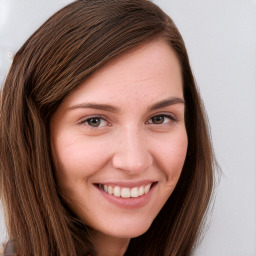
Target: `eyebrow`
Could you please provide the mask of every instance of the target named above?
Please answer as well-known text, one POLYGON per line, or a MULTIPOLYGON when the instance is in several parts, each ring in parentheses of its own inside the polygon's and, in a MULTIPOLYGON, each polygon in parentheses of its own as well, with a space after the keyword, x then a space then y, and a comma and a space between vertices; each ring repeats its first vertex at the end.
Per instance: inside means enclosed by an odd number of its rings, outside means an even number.
POLYGON ((89 103, 81 103, 83 104, 78 104, 70 107, 69 109, 71 110, 79 108, 89 108, 101 110, 107 111, 112 113, 116 113, 120 112, 120 108, 112 106, 112 105, 105 104, 89 103))
POLYGON ((154 104, 151 106, 150 106, 148 110, 150 111, 157 110, 157 109, 166 107, 176 104, 185 104, 185 101, 181 98, 170 98, 163 100, 154 104))
MULTIPOLYGON (((89 108, 101 110, 106 111, 113 113, 117 113, 120 112, 120 108, 110 105, 106 104, 90 103, 82 103, 70 107, 67 109, 71 110, 81 108, 89 108)), ((183 99, 179 98, 169 98, 164 100, 163 100, 154 104, 148 108, 148 111, 153 111, 158 109, 161 108, 167 107, 171 105, 178 104, 184 104, 185 102, 183 99)))

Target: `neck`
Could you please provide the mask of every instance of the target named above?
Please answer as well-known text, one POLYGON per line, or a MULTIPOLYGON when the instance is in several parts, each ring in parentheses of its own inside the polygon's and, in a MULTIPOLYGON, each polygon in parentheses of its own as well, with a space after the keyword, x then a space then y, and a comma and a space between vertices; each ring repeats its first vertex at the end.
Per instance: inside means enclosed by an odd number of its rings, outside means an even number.
POLYGON ((128 247, 130 239, 128 238, 118 238, 109 236, 96 231, 94 231, 92 235, 92 240, 97 252, 97 256, 123 256, 128 247))

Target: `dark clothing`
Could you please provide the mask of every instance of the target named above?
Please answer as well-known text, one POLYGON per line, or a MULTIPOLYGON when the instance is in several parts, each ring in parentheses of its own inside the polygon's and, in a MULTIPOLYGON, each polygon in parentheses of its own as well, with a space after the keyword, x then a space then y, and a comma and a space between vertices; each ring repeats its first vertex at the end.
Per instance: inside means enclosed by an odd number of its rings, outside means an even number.
POLYGON ((6 245, 5 244, 4 250, 1 256, 17 256, 17 254, 15 252, 15 244, 13 240, 9 240, 6 245))
MULTIPOLYGON (((15 248, 15 242, 13 240, 9 240, 6 244, 4 248, 4 250, 2 254, 0 255, 3 256, 17 256, 15 248)), ((87 254, 85 255, 91 256, 90 252, 89 254, 87 254)))

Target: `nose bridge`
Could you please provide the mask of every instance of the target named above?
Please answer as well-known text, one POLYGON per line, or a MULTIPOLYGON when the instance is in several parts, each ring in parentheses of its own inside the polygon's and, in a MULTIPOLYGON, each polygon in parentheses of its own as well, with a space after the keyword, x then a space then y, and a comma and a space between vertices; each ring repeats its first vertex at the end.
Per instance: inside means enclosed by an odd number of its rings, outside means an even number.
POLYGON ((148 150, 146 141, 147 139, 143 133, 139 128, 131 127, 127 127, 121 131, 119 135, 120 137, 116 146, 116 150, 113 159, 113 164, 115 168, 120 169, 127 171, 131 173, 137 173, 146 170, 152 163, 152 158, 149 150, 148 150))

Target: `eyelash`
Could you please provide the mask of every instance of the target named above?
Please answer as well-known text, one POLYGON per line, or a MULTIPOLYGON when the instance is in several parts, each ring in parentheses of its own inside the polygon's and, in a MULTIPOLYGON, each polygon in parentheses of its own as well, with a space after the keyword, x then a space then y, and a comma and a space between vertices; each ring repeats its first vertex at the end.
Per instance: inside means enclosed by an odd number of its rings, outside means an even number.
MULTIPOLYGON (((162 114, 158 114, 153 116, 149 119, 146 122, 146 124, 159 126, 164 125, 169 125, 169 126, 173 125, 178 122, 177 118, 172 115, 162 114), (169 121, 157 124, 154 124, 152 121, 153 118, 158 118, 156 117, 160 118, 158 117, 168 118, 169 120, 169 121), (151 119, 151 123, 150 121, 151 119)), ((85 125, 89 128, 94 130, 99 129, 103 128, 101 127, 111 126, 108 122, 104 116, 90 116, 80 122, 80 124, 85 125), (101 121, 102 124, 102 120, 103 121, 107 123, 107 125, 99 126, 93 126, 88 124, 89 121, 95 119, 97 119, 101 121)))

